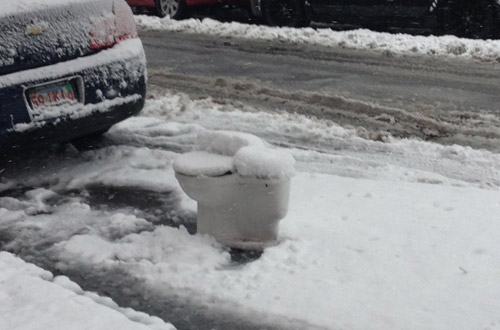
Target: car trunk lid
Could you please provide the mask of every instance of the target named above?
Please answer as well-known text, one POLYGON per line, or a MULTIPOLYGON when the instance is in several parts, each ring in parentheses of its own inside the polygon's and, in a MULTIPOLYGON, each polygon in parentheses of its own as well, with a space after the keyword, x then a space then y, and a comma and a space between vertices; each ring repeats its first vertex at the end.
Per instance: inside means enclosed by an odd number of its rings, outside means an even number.
POLYGON ((0 76, 14 72, 48 65, 95 53, 101 49, 111 46, 112 42, 106 41, 114 36, 105 36, 110 27, 105 26, 110 22, 114 22, 113 5, 113 0, 8 0, 2 3, 4 7, 0 13, 0 72, 0 76))

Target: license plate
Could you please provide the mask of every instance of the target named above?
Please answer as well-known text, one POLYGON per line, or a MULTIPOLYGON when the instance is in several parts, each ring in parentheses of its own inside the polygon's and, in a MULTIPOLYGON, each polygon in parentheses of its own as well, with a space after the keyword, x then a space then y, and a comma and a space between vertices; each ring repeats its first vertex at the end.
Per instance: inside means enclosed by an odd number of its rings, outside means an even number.
POLYGON ((63 105, 72 105, 79 102, 77 93, 75 90, 74 84, 70 81, 66 81, 57 83, 45 85, 33 88, 27 90, 27 97, 32 110, 39 111, 48 108, 57 107, 63 105))

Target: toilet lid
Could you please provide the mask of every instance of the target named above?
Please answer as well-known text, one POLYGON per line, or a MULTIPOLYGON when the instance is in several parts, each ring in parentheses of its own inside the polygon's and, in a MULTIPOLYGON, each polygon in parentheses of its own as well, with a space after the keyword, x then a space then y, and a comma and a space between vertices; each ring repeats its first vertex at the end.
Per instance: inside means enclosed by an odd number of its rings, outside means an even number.
POLYGON ((213 176, 211 177, 226 175, 234 172, 233 167, 233 157, 215 154, 202 151, 192 152, 186 153, 180 156, 174 161, 173 167, 176 173, 188 176, 213 176))

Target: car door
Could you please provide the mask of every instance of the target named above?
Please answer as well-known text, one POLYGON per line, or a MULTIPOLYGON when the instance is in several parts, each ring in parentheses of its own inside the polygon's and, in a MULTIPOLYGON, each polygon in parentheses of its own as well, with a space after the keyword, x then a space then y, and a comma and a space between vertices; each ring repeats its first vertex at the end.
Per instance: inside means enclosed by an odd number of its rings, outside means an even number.
POLYGON ((324 22, 324 17, 328 17, 334 22, 357 25, 368 27, 374 27, 380 25, 389 25, 393 23, 387 21, 392 18, 394 13, 393 5, 395 0, 309 0, 314 13, 320 16, 324 22))
POLYGON ((404 26, 413 25, 425 14, 429 12, 429 9, 436 0, 308 0, 315 17, 322 21, 336 23, 358 25, 371 28, 377 28, 386 29, 395 26, 404 26))
POLYGON ((438 2, 437 0, 390 0, 392 3, 392 7, 390 10, 393 21, 394 26, 401 27, 417 28, 422 26, 423 20, 427 14, 429 14, 436 6, 438 2))
POLYGON ((394 2, 398 0, 359 0, 355 1, 352 1, 356 16, 358 16, 363 25, 367 27, 374 28, 380 27, 383 28, 389 27, 393 24, 394 6, 394 2))
POLYGON ((328 23, 334 23, 359 25, 359 18, 356 14, 356 6, 358 6, 360 2, 367 1, 365 0, 309 0, 308 2, 312 10, 313 15, 313 19, 316 20, 328 23))

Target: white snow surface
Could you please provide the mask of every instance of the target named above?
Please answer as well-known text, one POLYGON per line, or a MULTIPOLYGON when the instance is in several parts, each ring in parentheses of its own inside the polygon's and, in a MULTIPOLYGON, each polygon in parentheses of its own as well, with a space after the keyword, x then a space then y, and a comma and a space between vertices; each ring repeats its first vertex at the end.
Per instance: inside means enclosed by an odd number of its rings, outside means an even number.
POLYGON ((423 55, 471 58, 488 61, 497 61, 500 57, 500 40, 473 40, 460 38, 452 36, 417 36, 401 33, 396 34, 376 32, 364 29, 337 32, 327 28, 284 28, 245 24, 236 22, 226 23, 207 18, 201 20, 197 19, 191 19, 179 21, 168 18, 163 18, 141 15, 136 15, 135 20, 141 30, 160 30, 211 35, 226 38, 239 38, 274 41, 281 44, 287 43, 372 50, 388 54, 409 55, 423 55))
POLYGON ((289 154, 283 151, 279 152, 274 151, 267 148, 260 148, 252 146, 241 148, 236 154, 233 160, 235 169, 238 174, 244 177, 252 177, 260 179, 286 180, 291 178, 296 174, 294 165, 296 160, 289 154))
POLYGON ((25 168, 1 169, 0 190, 18 186, 37 187, 17 196, 0 198, 0 230, 15 233, 18 238, 8 245, 56 242, 50 253, 60 259, 59 267, 89 267, 96 272, 114 267, 159 293, 187 296, 215 309, 224 308, 254 318, 278 317, 308 328, 363 330, 443 330, 500 330, 500 283, 500 247, 498 242, 500 203, 500 154, 458 146, 445 146, 414 140, 367 141, 332 122, 310 119, 300 115, 246 112, 213 103, 210 99, 194 101, 183 95, 168 92, 148 101, 143 114, 115 126, 106 136, 117 144, 81 154, 68 152, 25 168), (121 186, 175 194, 175 202, 171 211, 182 225, 182 216, 195 213, 196 205, 179 189, 171 164, 181 153, 200 149, 198 136, 216 130, 240 131, 257 135, 270 144, 290 145, 287 151, 297 160, 298 173, 292 180, 289 214, 280 222, 279 244, 269 248, 255 261, 242 264, 232 262, 228 250, 207 236, 189 234, 184 227, 174 228, 145 221, 134 208, 99 208, 86 199, 88 185, 121 186), (82 192, 63 198, 55 198, 67 189, 82 192))
POLYGON ((175 330, 173 326, 164 322, 160 319, 131 309, 121 308, 109 298, 102 297, 97 294, 83 291, 78 285, 64 276, 53 277, 53 274, 23 260, 7 252, 0 252, 0 316, 0 329, 18 330, 44 330, 48 329, 85 330, 117 329, 124 330, 175 330))
POLYGON ((265 145, 263 141, 258 137, 254 135, 242 132, 226 131, 216 131, 206 130, 208 131, 203 131, 198 134, 198 138, 197 145, 199 149, 207 152, 230 156, 234 156, 241 148, 250 146, 259 147, 264 147, 265 145))

